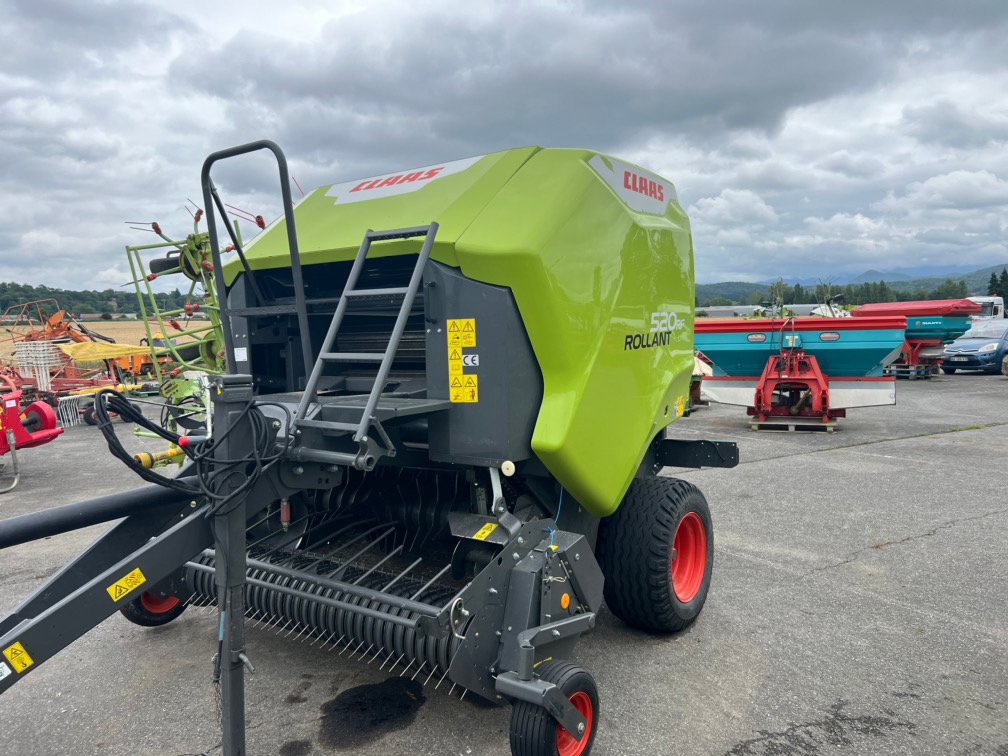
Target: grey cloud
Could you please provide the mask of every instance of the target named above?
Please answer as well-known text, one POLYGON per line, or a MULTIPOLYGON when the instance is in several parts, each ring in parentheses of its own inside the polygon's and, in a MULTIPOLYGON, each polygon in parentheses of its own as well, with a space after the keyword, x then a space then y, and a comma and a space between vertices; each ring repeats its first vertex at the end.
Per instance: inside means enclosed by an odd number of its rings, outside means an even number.
POLYGON ((11 6, 4 13, 4 44, 0 49, 0 62, 4 71, 23 71, 35 76, 41 75, 100 76, 130 68, 130 51, 142 45, 156 46, 171 35, 193 31, 194 23, 151 2, 124 2, 120 0, 101 0, 97 2, 79 2, 67 0, 9 0, 11 6))
POLYGON ((369 31, 378 19, 374 13, 329 23, 313 47, 261 33, 237 35, 217 50, 195 50, 172 67, 178 86, 197 87, 224 99, 236 90, 246 110, 285 115, 281 127, 297 143, 323 128, 340 147, 396 154, 403 146, 481 152, 496 146, 537 142, 615 147, 664 131, 685 132, 700 138, 731 128, 776 129, 788 108, 834 94, 884 75, 892 66, 878 44, 840 34, 805 31, 781 38, 766 22, 756 27, 727 15, 692 35, 689 23, 656 24, 645 12, 563 13, 557 9, 523 6, 521 14, 504 4, 474 20, 454 10, 388 20, 382 27, 380 45, 369 31), (288 111, 309 105, 310 118, 300 118, 288 111), (204 71, 221 71, 218 77, 205 77, 204 71))
POLYGON ((902 116, 907 132, 922 142, 964 149, 1008 140, 1008 112, 996 116, 975 112, 968 112, 955 103, 947 100, 943 100, 924 106, 906 108, 902 116))
POLYGON ((817 164, 819 168, 853 178, 870 178, 879 174, 884 170, 884 164, 878 159, 870 155, 862 154, 852 154, 845 149, 828 156, 817 164))
MULTIPOLYGON (((707 280, 729 273, 764 279, 789 266, 819 266, 821 271, 914 265, 920 245, 931 255, 1001 262, 1006 221, 1002 186, 1008 177, 1003 118, 1008 108, 997 74, 1008 66, 1008 7, 1001 2, 750 2, 508 3, 365 3, 315 27, 297 23, 307 5, 204 6, 188 0, 123 3, 16 0, 5 14, 5 44, 0 60, 0 200, 11 212, 0 223, 0 279, 19 276, 53 284, 115 278, 122 244, 137 239, 120 222, 136 217, 186 231, 185 196, 197 197, 201 159, 213 149, 265 136, 281 142, 303 187, 526 144, 593 147, 638 160, 674 179, 695 217, 697 268, 707 280)), ((268 216, 277 211, 275 166, 262 157, 222 165, 214 177, 234 204, 268 216)))

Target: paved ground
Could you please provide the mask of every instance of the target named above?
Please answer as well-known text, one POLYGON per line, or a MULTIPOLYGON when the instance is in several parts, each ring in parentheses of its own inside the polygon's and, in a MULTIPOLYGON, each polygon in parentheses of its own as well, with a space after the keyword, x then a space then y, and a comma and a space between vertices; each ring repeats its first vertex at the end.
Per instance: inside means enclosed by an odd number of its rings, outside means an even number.
MULTIPOLYGON (((710 597, 698 623, 677 638, 656 638, 631 630, 607 613, 578 647, 578 658, 599 680, 603 708, 597 754, 934 754, 1008 754, 1008 503, 1005 498, 1008 409, 1008 379, 967 375, 898 384, 898 407, 852 412, 836 434, 751 433, 737 408, 704 409, 676 426, 676 435, 737 440, 743 461, 737 469, 683 473, 705 491, 714 512, 716 565, 710 597)), ((210 677, 215 618, 193 610, 168 627, 146 631, 114 616, 0 697, 0 754, 219 754, 210 677)), ((259 671, 249 680, 249 751, 258 754, 506 754, 508 710, 455 699, 364 665, 253 630, 248 649, 259 671)), ((94 428, 73 428, 57 444, 23 454, 25 473, 18 491, 0 498, 0 515, 9 516, 133 486, 132 476, 106 453, 94 428)), ((0 612, 7 611, 101 531, 92 529, 0 552, 0 612)))

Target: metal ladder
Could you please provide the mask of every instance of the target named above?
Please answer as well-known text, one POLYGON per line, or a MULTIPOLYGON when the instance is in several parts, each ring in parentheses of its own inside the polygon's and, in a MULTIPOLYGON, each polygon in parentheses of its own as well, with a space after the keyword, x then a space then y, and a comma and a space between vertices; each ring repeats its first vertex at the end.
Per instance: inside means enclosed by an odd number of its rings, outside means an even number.
MULTIPOLYGON (((428 226, 382 231, 367 230, 359 249, 321 347, 294 415, 294 425, 299 428, 311 428, 329 432, 353 432, 353 440, 365 448, 371 440, 371 427, 375 427, 384 445, 382 453, 393 456, 395 449, 374 413, 383 391, 417 293, 422 283, 423 271, 430 256, 439 225, 433 222, 428 226), (307 416, 313 402, 317 400, 318 385, 328 363, 371 363, 380 362, 376 376, 360 418, 356 423, 309 419, 307 416), (384 352, 332 352, 349 303, 355 299, 373 296, 402 297, 400 308, 387 345, 384 352), (422 237, 424 241, 407 286, 391 288, 355 288, 373 242, 387 241, 422 237)), ((355 465, 360 467, 358 455, 355 465)))
POLYGON ((306 299, 287 161, 280 147, 267 139, 211 153, 205 161, 200 174, 222 324, 228 373, 236 373, 236 359, 230 317, 252 318, 282 315, 296 315, 307 382, 292 419, 295 427, 317 429, 328 435, 351 434, 360 447, 357 454, 297 446, 290 455, 296 460, 351 465, 361 469, 371 469, 375 453, 394 457, 395 449, 375 413, 417 293, 422 282, 423 270, 429 258, 439 224, 384 231, 367 230, 355 259, 317 359, 311 341, 308 316, 308 304, 330 304, 332 299, 306 299), (281 304, 267 301, 257 281, 210 174, 214 163, 261 150, 272 152, 277 161, 291 265, 294 302, 281 304), (326 364, 332 362, 379 363, 378 371, 359 420, 353 423, 308 418, 312 404, 317 401, 317 389, 326 364), (373 296, 403 298, 386 350, 382 353, 331 352, 350 300, 373 296), (404 287, 357 289, 356 285, 373 242, 408 239, 425 237, 408 285, 404 287), (251 306, 229 307, 216 219, 219 213, 249 284, 249 291, 255 303, 251 306), (378 447, 370 431, 373 426, 384 446, 378 447))

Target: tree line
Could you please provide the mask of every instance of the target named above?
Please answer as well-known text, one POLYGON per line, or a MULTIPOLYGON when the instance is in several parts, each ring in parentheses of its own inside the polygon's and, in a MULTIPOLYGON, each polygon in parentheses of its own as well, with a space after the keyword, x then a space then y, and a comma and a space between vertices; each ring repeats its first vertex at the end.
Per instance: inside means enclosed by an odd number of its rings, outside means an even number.
MULTIPOLYGON (((133 288, 77 291, 9 282, 0 282, 0 313, 5 312, 11 307, 32 301, 48 299, 55 299, 60 307, 75 315, 88 314, 117 314, 138 313, 139 305, 133 288)), ((185 303, 185 296, 176 288, 170 292, 156 294, 159 307, 171 309, 181 308, 185 303)))
MULTIPOLYGON (((717 297, 699 303, 699 306, 759 305, 764 303, 803 304, 822 303, 831 297, 838 303, 853 306, 870 303, 941 299, 960 299, 968 296, 968 287, 964 280, 947 279, 934 289, 896 290, 884 281, 859 283, 840 286, 821 283, 815 286, 790 285, 780 280, 771 285, 766 293, 754 292, 745 303, 717 297)), ((1008 290, 1008 271, 1004 271, 996 284, 1002 288, 994 293, 1005 296, 1001 291, 1008 290)), ((995 283, 996 276, 992 273, 991 284, 995 283)))
POLYGON ((999 276, 993 270, 988 283, 987 294, 990 296, 1001 296, 1003 299, 1008 300, 1008 269, 1003 268, 999 276))

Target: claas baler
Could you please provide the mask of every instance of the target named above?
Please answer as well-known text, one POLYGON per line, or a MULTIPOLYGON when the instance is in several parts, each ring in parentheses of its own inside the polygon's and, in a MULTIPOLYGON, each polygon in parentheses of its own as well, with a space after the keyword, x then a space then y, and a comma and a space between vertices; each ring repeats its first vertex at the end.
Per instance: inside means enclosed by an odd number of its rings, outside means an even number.
POLYGON ((671 182, 636 166, 591 151, 524 148, 325 186, 292 203, 285 158, 275 143, 257 142, 210 155, 201 174, 229 369, 211 380, 212 411, 206 427, 183 437, 152 424, 112 389, 96 400, 96 416, 112 452, 152 486, 0 523, 0 547, 115 518, 126 518, 0 623, 4 690, 116 610, 140 625, 165 625, 192 604, 218 607, 221 630, 213 677, 221 686, 224 753, 244 753, 243 670, 252 663, 245 650, 246 620, 311 638, 318 649, 338 649, 445 690, 512 704, 511 747, 515 754, 588 753, 599 726, 599 692, 590 674, 571 660, 577 638, 593 627, 604 602, 626 623, 657 633, 680 631, 696 618, 705 602, 714 561, 709 505, 693 484, 656 474, 664 467, 734 466, 738 454, 732 443, 667 439, 666 428, 684 413, 693 366, 693 266, 690 228, 671 182), (235 235, 210 171, 218 161, 261 149, 277 157, 285 214, 245 247, 235 235), (180 446, 189 460, 176 477, 168 478, 137 464, 119 443, 109 413, 120 413, 180 446))

